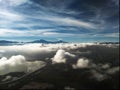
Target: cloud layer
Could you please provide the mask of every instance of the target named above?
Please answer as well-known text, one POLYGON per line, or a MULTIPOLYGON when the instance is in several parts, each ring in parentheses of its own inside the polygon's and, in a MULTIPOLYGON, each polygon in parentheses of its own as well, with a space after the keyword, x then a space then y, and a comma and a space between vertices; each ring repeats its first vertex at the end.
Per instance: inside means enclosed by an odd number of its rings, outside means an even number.
POLYGON ((83 47, 84 48, 88 46, 94 45, 94 43, 79 43, 81 44, 77 43, 76 44, 72 43, 71 44, 67 43, 69 44, 30 44, 20 45, 16 46, 18 45, 8 46, 0 46, 0 50, 2 51, 1 54, 2 55, 5 57, 9 57, 8 58, 12 56, 18 54, 16 55, 21 55, 26 56, 26 59, 29 60, 34 60, 34 58, 37 59, 41 60, 47 57, 50 57, 50 53, 51 55, 55 55, 53 54, 56 53, 57 50, 61 49, 65 50, 69 50, 76 49, 81 47, 81 48, 83 47))
MULTIPOLYGON (((36 70, 43 67, 44 66, 48 63, 52 65, 50 66, 54 68, 48 72, 56 72, 54 69, 56 70, 57 69, 58 74, 61 75, 60 72, 64 72, 64 73, 68 72, 68 74, 71 72, 75 72, 81 75, 84 75, 84 78, 87 78, 87 80, 98 82, 103 82, 106 80, 110 80, 114 79, 114 74, 115 76, 118 72, 119 74, 119 59, 118 50, 117 52, 119 45, 117 44, 108 44, 90 43, 62 43, 58 44, 26 44, 22 45, 4 46, 0 46, 0 75, 3 75, 8 74, 11 72, 23 72, 28 73, 36 70)), ((48 71, 50 69, 50 67, 48 67, 48 71)), ((82 78, 78 78, 76 77, 78 80, 82 78)))

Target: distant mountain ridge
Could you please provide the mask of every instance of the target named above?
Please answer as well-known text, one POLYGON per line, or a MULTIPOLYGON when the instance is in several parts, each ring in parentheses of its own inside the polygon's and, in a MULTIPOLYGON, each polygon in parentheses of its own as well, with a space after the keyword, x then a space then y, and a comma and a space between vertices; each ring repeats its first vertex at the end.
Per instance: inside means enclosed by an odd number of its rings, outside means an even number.
MULTIPOLYGON (((6 44, 10 45, 14 45, 15 44, 20 45, 30 43, 40 43, 47 44, 51 44, 64 43, 69 43, 67 42, 62 40, 54 41, 50 41, 42 39, 38 39, 40 40, 37 40, 26 42, 13 41, 5 40, 0 40, 0 45, 8 45, 6 44)), ((97 42, 100 44, 120 44, 119 42, 97 42)), ((95 43, 97 43, 96 41, 95 43)))
POLYGON ((120 44, 120 42, 101 42, 98 44, 120 44))
POLYGON ((38 40, 36 40, 28 42, 23 42, 13 41, 1 40, 0 41, 0 45, 3 44, 3 45, 6 44, 20 44, 33 43, 39 43, 50 44, 63 43, 68 43, 66 42, 61 40, 55 41, 49 41, 42 39, 38 40))
POLYGON ((0 43, 20 43, 16 41, 10 41, 4 40, 0 40, 0 43))
POLYGON ((43 43, 47 44, 52 43, 52 44, 59 43, 68 43, 66 42, 61 40, 55 41, 49 41, 42 39, 38 40, 37 40, 29 42, 27 43, 43 43))

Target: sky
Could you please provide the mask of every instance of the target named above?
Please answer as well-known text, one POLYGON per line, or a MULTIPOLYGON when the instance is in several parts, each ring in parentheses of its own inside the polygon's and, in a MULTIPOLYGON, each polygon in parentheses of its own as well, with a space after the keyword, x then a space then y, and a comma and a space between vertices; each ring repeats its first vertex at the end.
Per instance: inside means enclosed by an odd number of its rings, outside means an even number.
POLYGON ((0 40, 5 40, 24 41, 28 41, 41 39, 50 40, 62 40, 70 42, 91 42, 112 41, 119 41, 119 0, 0 0, 0 40))

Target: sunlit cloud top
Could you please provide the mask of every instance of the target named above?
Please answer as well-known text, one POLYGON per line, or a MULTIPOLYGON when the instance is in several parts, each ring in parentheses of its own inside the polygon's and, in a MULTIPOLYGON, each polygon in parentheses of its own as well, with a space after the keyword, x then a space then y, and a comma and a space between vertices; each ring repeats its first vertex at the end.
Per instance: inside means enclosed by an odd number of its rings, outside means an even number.
POLYGON ((100 41, 118 41, 119 35, 119 0, 0 0, 0 39, 11 40, 22 40, 20 41, 39 39, 43 38, 51 40, 52 39, 56 39, 60 38, 67 41, 73 42, 77 42, 100 41))

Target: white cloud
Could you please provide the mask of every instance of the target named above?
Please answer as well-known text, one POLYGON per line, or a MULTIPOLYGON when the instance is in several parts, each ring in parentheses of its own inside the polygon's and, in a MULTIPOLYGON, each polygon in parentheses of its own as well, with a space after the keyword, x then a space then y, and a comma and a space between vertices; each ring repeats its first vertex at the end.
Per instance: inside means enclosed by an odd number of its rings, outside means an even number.
POLYGON ((89 63, 90 63, 88 59, 83 58, 79 58, 81 59, 78 59, 77 64, 73 64, 72 66, 74 69, 81 68, 88 68, 89 67, 89 63))
POLYGON ((115 73, 120 71, 120 67, 118 66, 116 67, 114 67, 107 70, 106 71, 107 74, 115 74, 115 73))
MULTIPOLYGON (((76 34, 65 33, 61 33, 53 32, 56 30, 52 29, 45 29, 31 30, 32 29, 28 30, 24 30, 10 29, 2 29, 1 27, 0 32, 1 30, 0 35, 2 37, 7 37, 5 36, 10 37, 8 36, 13 37, 18 36, 16 37, 21 36, 26 36, 24 37, 31 36, 38 36, 42 35, 40 36, 51 37, 58 37, 59 36, 66 37, 71 36, 69 37, 76 36, 82 36, 80 37, 84 36, 83 37, 86 35, 82 34, 84 35, 79 34, 75 35, 76 34)), ((25 25, 21 26, 22 27, 26 27, 27 29, 27 26, 23 26, 25 25)))
POLYGON ((0 53, 5 53, 5 50, 0 50, 0 53))
POLYGON ((85 48, 87 46, 96 45, 93 43, 75 43, 77 44, 73 43, 64 43, 66 44, 60 43, 62 44, 43 44, 45 45, 39 44, 30 44, 20 45, 6 46, 0 46, 0 50, 4 50, 4 53, 2 53, 3 56, 8 57, 18 54, 17 55, 21 54, 19 55, 23 55, 27 57, 26 58, 27 60, 31 60, 31 59, 33 60, 35 56, 37 59, 43 59, 44 56, 45 58, 49 56, 50 56, 50 54, 54 55, 55 52, 60 49, 67 50, 73 50, 78 48, 82 48, 80 47, 85 48))
POLYGON ((0 31, 0 36, 12 36, 15 35, 13 36, 18 35, 21 34, 19 35, 24 34, 22 31, 9 29, 0 29, 1 33, 0 31))
POLYGON ((59 35, 59 33, 55 32, 45 32, 42 34, 46 36, 55 35, 59 35))
POLYGON ((66 63, 66 61, 70 56, 70 58, 74 58, 76 56, 68 52, 64 51, 66 50, 59 49, 61 50, 58 50, 56 54, 52 59, 53 64, 58 63, 66 63))
MULTIPOLYGON (((98 45, 99 47, 99 44, 91 43, 61 43, 59 44, 43 44, 45 45, 41 44, 29 44, 21 45, 5 46, 0 46, 0 50, 4 51, 4 53, 1 53, 1 57, 6 57, 8 58, 14 55, 21 55, 25 56, 27 60, 32 60, 37 59, 39 60, 47 58, 45 57, 49 58, 53 57, 55 52, 56 52, 60 49, 62 49, 66 51, 75 50, 81 48, 86 48, 87 46, 98 45)), ((106 46, 113 47, 113 46, 116 47, 113 45, 109 45, 103 44, 102 46, 108 47, 106 46)))
POLYGON ((90 73, 93 74, 89 77, 92 78, 93 78, 97 80, 98 81, 102 81, 109 78, 109 79, 112 78, 111 75, 116 74, 118 71, 119 73, 120 67, 118 66, 110 68, 110 64, 108 63, 104 64, 100 64, 96 65, 93 67, 91 67, 90 73))
POLYGON ((70 18, 58 17, 53 17, 49 18, 47 17, 44 19, 56 22, 59 24, 62 24, 67 25, 80 27, 87 28, 88 30, 88 28, 92 29, 96 29, 96 26, 95 25, 91 23, 78 20, 70 18))
POLYGON ((107 75, 103 74, 102 74, 99 72, 95 70, 91 70, 92 75, 91 78, 94 78, 99 81, 105 80, 107 77, 108 79, 107 75))
POLYGON ((32 30, 23 30, 25 31, 21 30, 7 29, 0 29, 1 33, 0 31, 0 36, 4 36, 2 37, 6 36, 10 37, 9 36, 11 37, 16 36, 39 36, 39 35, 44 33, 45 32, 49 32, 53 30, 54 29, 46 29, 32 30))
POLYGON ((9 0, 11 5, 20 5, 25 3, 29 1, 30 0, 9 0))
POLYGON ((92 35, 95 37, 115 37, 115 38, 119 37, 119 33, 108 33, 104 34, 98 34, 92 35))
POLYGON ((110 68, 110 64, 107 63, 107 64, 102 65, 101 67, 102 69, 106 69, 110 68))
POLYGON ((30 0, 0 0, 0 3, 4 3, 11 6, 17 6, 25 3, 29 1, 30 0))
POLYGON ((44 66, 45 64, 45 63, 41 61, 37 61, 31 62, 26 61, 25 57, 21 55, 16 55, 18 56, 12 56, 12 57, 8 59, 4 57, 0 59, 0 75, 4 75, 9 73, 12 72, 23 72, 28 73, 36 70, 44 66))
POLYGON ((14 20, 19 20, 23 19, 23 17, 13 12, 11 12, 7 10, 1 10, 0 8, 0 16, 1 14, 0 18, 1 17, 4 19, 8 19, 13 21, 14 20))

